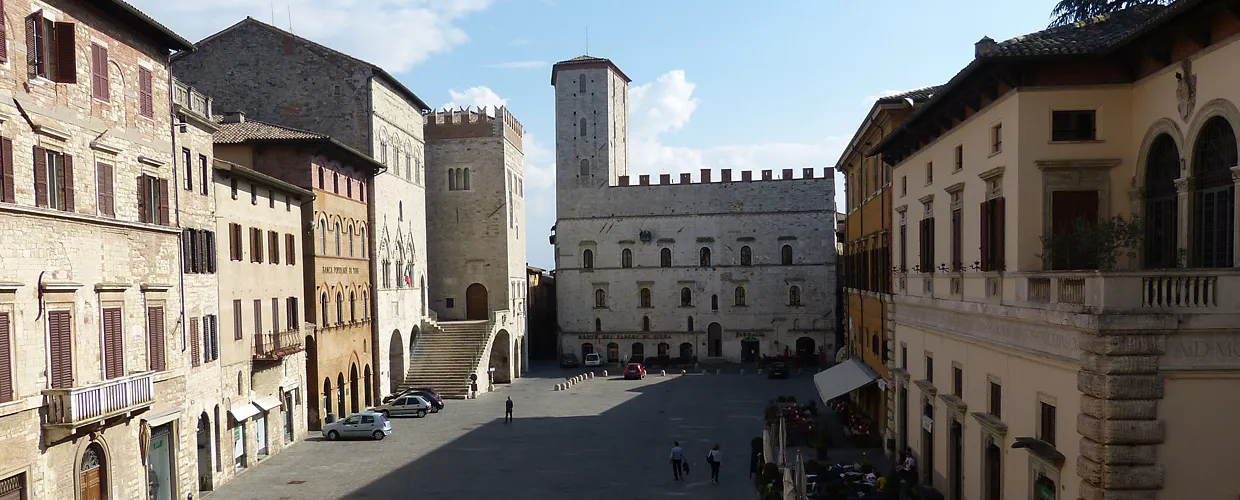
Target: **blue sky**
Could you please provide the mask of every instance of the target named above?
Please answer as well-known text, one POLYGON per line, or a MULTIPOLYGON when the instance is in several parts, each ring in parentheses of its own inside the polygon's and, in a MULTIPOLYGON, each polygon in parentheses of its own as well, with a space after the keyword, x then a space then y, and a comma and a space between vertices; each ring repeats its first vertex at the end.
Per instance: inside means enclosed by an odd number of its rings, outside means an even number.
MULTIPOLYGON (((1001 40, 1046 28, 1054 0, 991 2, 972 0, 838 2, 834 0, 781 0, 760 4, 730 0, 631 0, 625 1, 485 0, 129 0, 133 4, 193 42, 249 16, 289 29, 297 34, 383 66, 432 106, 505 104, 525 126, 528 261, 537 267, 553 268, 552 250, 546 238, 554 221, 554 116, 550 64, 586 53, 588 31, 589 54, 612 59, 630 78, 630 174, 696 172, 701 168, 751 170, 833 166, 876 97, 945 82, 972 59, 974 42, 986 35, 1001 40)), ((837 176, 837 200, 843 200, 843 180, 837 176)))

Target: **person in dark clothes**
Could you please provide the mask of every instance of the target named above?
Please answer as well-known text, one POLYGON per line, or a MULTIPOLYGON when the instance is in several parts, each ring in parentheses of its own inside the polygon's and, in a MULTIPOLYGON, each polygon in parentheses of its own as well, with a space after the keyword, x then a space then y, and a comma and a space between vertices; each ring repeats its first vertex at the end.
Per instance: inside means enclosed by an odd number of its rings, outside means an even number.
POLYGON ((505 423, 508 423, 512 421, 513 411, 513 402, 510 397, 508 397, 505 404, 506 408, 505 419, 505 423))
POLYGON ((670 459, 674 474, 674 481, 681 481, 683 478, 682 473, 682 469, 684 461, 684 453, 683 449, 678 442, 674 442, 670 454, 670 459))
POLYGON ((711 469, 711 479, 713 483, 719 483, 718 479, 721 462, 721 454, 719 444, 715 444, 713 448, 708 452, 707 461, 711 469))

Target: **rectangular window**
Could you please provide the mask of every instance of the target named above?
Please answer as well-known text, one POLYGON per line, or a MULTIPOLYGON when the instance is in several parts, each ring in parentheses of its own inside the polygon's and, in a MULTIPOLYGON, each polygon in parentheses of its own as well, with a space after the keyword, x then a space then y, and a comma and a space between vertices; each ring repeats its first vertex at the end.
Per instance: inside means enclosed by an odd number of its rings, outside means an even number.
POLYGON ((1052 111, 1052 134, 1051 141, 1056 142, 1085 141, 1092 141, 1096 139, 1096 110, 1073 110, 1071 111, 1052 111))
POLYGON ((902 197, 907 195, 907 176, 901 176, 901 195, 902 197))
POLYGON ((454 298, 445 298, 445 307, 449 309, 455 308, 454 307, 454 298))
POLYGON ((901 367, 907 371, 908 365, 908 348, 906 344, 901 344, 901 367))
POLYGON ((13 347, 11 339, 11 330, 9 312, 0 312, 0 403, 13 401, 14 397, 13 371, 12 367, 13 355, 13 347))
POLYGON ((230 181, 231 198, 234 200, 238 200, 238 183, 237 179, 233 178, 230 181))
POLYGON ((278 265, 280 263, 279 234, 274 231, 267 231, 268 239, 268 245, 269 263, 278 265))
POLYGON ((992 154, 999 154, 1002 150, 1002 124, 995 124, 991 130, 992 150, 992 154))
POLYGON ((262 299, 253 299, 254 323, 254 335, 258 335, 262 333, 263 329, 262 314, 262 299))
POLYGON ((242 249, 243 241, 240 224, 230 223, 229 228, 230 260, 237 261, 243 260, 243 253, 242 249))
POLYGON ((926 356, 925 373, 925 379, 929 382, 933 383, 933 374, 934 372, 933 367, 933 363, 934 359, 930 356, 926 356))
MULTIPOLYGON (((951 269, 954 273, 963 271, 963 259, 962 254, 963 250, 962 237, 963 228, 962 223, 962 208, 957 207, 952 210, 951 221, 951 269)), ((953 197, 959 196, 959 193, 955 193, 953 197)))
POLYGON ((103 312, 101 322, 103 329, 105 379, 113 379, 124 375, 124 352, 123 331, 121 321, 122 312, 120 308, 105 308, 103 312))
POLYGON ((296 265, 296 257, 295 236, 291 234, 285 234, 285 245, 286 261, 287 265, 296 265))
POLYGON ((935 243, 934 239, 935 227, 933 217, 928 217, 920 220, 920 249, 919 262, 920 272, 925 273, 932 273, 935 271, 934 260, 934 253, 935 243))
POLYGON ((183 148, 182 153, 182 167, 184 171, 184 184, 183 188, 188 191, 193 191, 193 170, 191 162, 192 154, 190 150, 183 148))
POLYGON ((953 366, 953 376, 952 387, 953 395, 962 398, 963 396, 963 371, 961 367, 953 366))
POLYGON ((925 169, 926 183, 928 185, 933 183, 933 162, 927 162, 925 169))
POLYGON ((1001 418, 1001 399, 1002 393, 1000 384, 993 381, 989 383, 989 413, 996 418, 1001 418))
POLYGON ((1055 446, 1056 430, 1056 406, 1043 401, 1040 405, 1039 432, 1038 439, 1046 442, 1052 446, 1055 446))
POLYGON ((199 165, 201 184, 200 194, 207 195, 208 193, 209 166, 207 157, 204 155, 199 155, 199 165))
POLYGON ((44 18, 41 10, 26 18, 28 47, 33 47, 27 55, 30 78, 40 77, 60 83, 76 83, 76 70, 75 23, 55 22, 44 18))
POLYGON ((290 330, 300 330, 298 302, 298 297, 288 297, 286 300, 286 305, 287 323, 290 330))
POLYGON ((72 317, 70 311, 48 311, 49 345, 50 368, 49 381, 52 389, 68 389, 73 387, 73 350, 72 317))
POLYGON ((219 354, 218 350, 219 346, 217 315, 208 315, 203 318, 203 335, 207 345, 204 349, 204 355, 208 358, 205 362, 211 362, 219 359, 219 354))
POLYGON ((899 228, 900 247, 899 248, 899 262, 900 272, 907 272, 907 223, 902 219, 899 228))
POLYGON ((138 194, 139 216, 140 222, 156 224, 169 225, 169 212, 167 180, 143 174, 138 177, 138 194))
POLYGON ((143 67, 139 67, 139 93, 140 115, 149 118, 153 118, 154 114, 153 97, 153 76, 151 70, 143 67))
POLYGON ((241 340, 243 337, 242 320, 243 322, 242 313, 242 301, 238 299, 233 301, 233 318, 234 340, 241 340))
POLYGON ((1000 197, 982 202, 981 207, 981 215, 982 219, 980 227, 981 235, 981 263, 982 271, 1000 271, 1004 269, 1005 238, 1005 207, 1004 198, 1000 197))
POLYGON ((34 175, 36 191, 35 195, 37 206, 72 212, 74 208, 74 181, 72 156, 34 146, 34 175))
POLYGON ((98 190, 98 200, 97 202, 99 214, 108 217, 115 217, 113 166, 103 163, 97 163, 98 190))
POLYGON ((107 49, 96 43, 91 43, 92 95, 94 98, 107 102, 110 98, 108 70, 108 56, 107 49))
POLYGON ((963 146, 958 144, 955 148, 955 163, 954 170, 958 171, 962 170, 963 166, 963 146))
POLYGON ((269 208, 275 208, 276 199, 275 198, 274 191, 270 189, 268 190, 269 200, 269 208))
POLYGON ((263 251, 263 230, 256 228, 250 228, 251 252, 251 262, 258 263, 263 263, 264 256, 263 251))
POLYGON ((258 198, 257 193, 257 186, 254 184, 252 182, 250 186, 251 202, 252 205, 257 205, 258 198))
POLYGON ((149 342, 148 340, 150 370, 155 371, 163 371, 166 369, 165 352, 164 307, 150 307, 148 310, 148 328, 149 342))
MULTIPOLYGON (((20 473, 0 480, 0 499, 9 500, 28 500, 32 497, 32 493, 27 489, 25 473, 20 473)), ((0 7, 0 16, 3 16, 3 9, 0 7)), ((0 30, 0 36, 3 36, 3 30, 0 30)))

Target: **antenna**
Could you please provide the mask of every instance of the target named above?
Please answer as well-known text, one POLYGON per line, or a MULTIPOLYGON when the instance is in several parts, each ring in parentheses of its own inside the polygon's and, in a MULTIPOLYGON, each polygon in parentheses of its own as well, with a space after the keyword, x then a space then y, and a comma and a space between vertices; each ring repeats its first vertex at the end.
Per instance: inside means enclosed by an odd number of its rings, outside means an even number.
POLYGON ((295 33, 293 29, 291 14, 291 5, 286 4, 286 6, 288 10, 288 17, 289 29, 290 33, 295 33))
POLYGON ((275 26, 274 2, 270 2, 271 14, 271 26, 275 26))
POLYGON ((589 33, 588 24, 585 28, 585 55, 588 56, 589 54, 589 33))

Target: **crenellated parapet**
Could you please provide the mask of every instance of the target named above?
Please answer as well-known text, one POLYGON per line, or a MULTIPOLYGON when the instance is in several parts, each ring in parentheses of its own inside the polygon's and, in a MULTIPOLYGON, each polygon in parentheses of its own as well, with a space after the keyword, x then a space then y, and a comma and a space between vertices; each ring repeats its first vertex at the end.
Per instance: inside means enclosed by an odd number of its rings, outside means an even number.
POLYGON ((523 126, 505 106, 488 108, 484 107, 477 108, 469 107, 424 112, 424 132, 427 140, 465 139, 472 138, 505 138, 518 149, 522 148, 523 126))
MULTIPOLYGON (((741 171, 739 179, 733 177, 733 171, 729 169, 720 169, 721 178, 717 181, 712 179, 712 169, 701 169, 699 182, 693 182, 691 173, 679 173, 678 182, 672 182, 672 174, 659 174, 657 185, 718 184, 722 183, 799 180, 832 179, 833 172, 829 167, 823 169, 823 176, 815 177, 813 167, 801 168, 801 177, 794 176, 795 169, 787 168, 782 170, 779 177, 775 177, 773 170, 761 170, 759 178, 755 179, 752 171, 741 171)), ((638 175, 636 184, 632 182, 632 176, 619 176, 617 187, 640 186, 651 186, 651 175, 638 175)))

